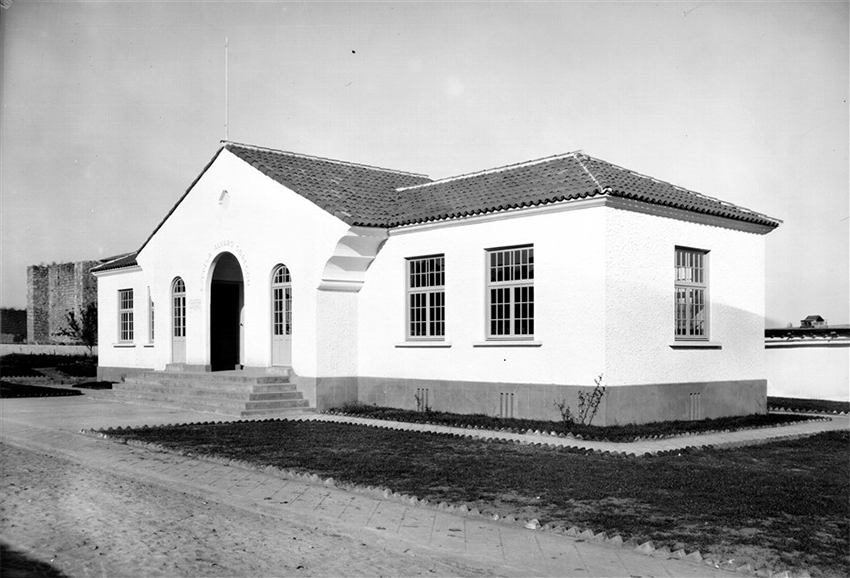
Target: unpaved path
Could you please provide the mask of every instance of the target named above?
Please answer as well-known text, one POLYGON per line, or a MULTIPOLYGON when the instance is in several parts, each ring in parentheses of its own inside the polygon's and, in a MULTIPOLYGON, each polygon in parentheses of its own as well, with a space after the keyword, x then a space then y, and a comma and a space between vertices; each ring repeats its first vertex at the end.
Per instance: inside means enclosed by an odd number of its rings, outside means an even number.
MULTIPOLYGON (((68 459, 0 443, 0 540, 31 559, 48 563, 68 576, 373 576, 450 575, 469 576, 501 574, 498 569, 483 563, 472 568, 468 563, 384 542, 379 536, 343 534, 338 528, 318 527, 307 520, 283 519, 241 509, 151 483, 92 468, 68 459)), ((2 574, 10 576, 13 568, 5 567, 2 574)))

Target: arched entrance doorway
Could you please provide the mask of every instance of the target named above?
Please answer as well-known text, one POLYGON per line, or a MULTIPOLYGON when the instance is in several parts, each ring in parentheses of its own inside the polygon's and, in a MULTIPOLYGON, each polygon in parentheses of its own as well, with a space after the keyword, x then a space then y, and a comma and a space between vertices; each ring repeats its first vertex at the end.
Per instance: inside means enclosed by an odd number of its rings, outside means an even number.
POLYGON ((242 315, 244 304, 244 291, 242 270, 237 259, 230 253, 225 252, 218 256, 213 264, 210 292, 210 365, 211 371, 230 370, 241 367, 242 315))

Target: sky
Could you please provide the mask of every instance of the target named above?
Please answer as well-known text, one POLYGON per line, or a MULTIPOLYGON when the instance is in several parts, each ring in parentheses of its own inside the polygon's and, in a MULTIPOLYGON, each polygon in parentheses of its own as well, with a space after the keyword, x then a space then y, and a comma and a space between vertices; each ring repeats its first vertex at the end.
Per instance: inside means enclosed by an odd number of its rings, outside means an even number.
POLYGON ((442 178, 577 150, 627 168, 784 220, 766 239, 766 325, 781 327, 817 313, 833 324, 850 323, 850 156, 848 2, 286 2, 266 1, 54 2, 17 0, 0 14, 0 306, 25 308, 27 265, 103 258, 138 249, 219 148, 222 139, 425 174, 442 178))

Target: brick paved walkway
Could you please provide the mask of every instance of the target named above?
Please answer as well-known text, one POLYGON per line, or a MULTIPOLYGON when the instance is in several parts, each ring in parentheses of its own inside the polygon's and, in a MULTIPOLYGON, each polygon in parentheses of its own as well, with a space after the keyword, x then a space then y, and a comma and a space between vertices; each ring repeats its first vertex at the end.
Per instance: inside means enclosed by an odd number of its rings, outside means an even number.
MULTIPOLYGON (((325 486, 320 483, 280 479, 260 472, 117 443, 79 434, 81 429, 234 420, 224 416, 127 404, 84 396, 76 397, 1 400, 0 405, 0 442, 67 458, 92 467, 123 474, 250 511, 287 519, 311 520, 350 531, 387 535, 388 543, 405 545, 483 565, 496 564, 504 575, 611 576, 728 576, 726 571, 687 561, 652 557, 628 549, 571 538, 548 532, 526 530, 521 526, 493 522, 477 516, 467 516, 325 486)), ((628 444, 632 453, 639 454, 700 445, 757 443, 778 437, 808 435, 828 429, 848 427, 850 419, 845 418, 767 429, 628 444)), ((623 444, 608 444, 547 436, 531 436, 413 424, 393 424, 398 428, 525 440, 534 443, 555 443, 603 450, 622 449, 623 444)), ((365 423, 387 427, 393 423, 325 415, 302 416, 304 418, 365 423)))

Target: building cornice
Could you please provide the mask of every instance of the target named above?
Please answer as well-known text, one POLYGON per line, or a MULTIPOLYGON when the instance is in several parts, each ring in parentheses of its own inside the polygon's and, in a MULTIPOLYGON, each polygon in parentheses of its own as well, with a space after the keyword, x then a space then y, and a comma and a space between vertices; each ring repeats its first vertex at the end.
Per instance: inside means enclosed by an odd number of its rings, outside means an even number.
POLYGON ((509 209, 486 214, 440 220, 393 227, 389 229, 389 236, 435 229, 440 229, 477 223, 494 222, 502 220, 605 206, 620 210, 624 210, 712 226, 759 234, 766 234, 772 231, 775 227, 746 222, 719 216, 710 215, 643 202, 605 195, 590 198, 568 200, 535 207, 525 207, 509 209))

